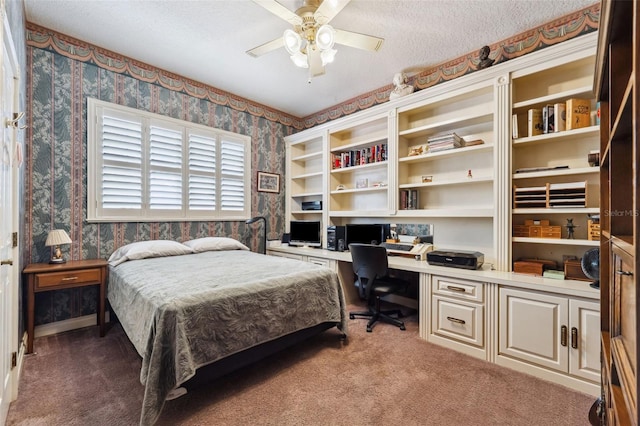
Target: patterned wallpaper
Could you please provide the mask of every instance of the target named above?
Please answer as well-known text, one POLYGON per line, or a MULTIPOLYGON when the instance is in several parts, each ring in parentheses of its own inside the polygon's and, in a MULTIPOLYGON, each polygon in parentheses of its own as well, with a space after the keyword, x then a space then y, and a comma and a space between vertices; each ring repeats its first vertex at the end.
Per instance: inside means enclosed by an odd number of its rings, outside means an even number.
MULTIPOLYGON (((131 241, 166 238, 181 241, 196 237, 222 235, 237 238, 257 250, 258 241, 243 222, 86 223, 86 97, 92 97, 251 136, 253 141, 251 165, 253 177, 260 170, 284 175, 285 148, 283 138, 301 129, 339 118, 387 101, 393 85, 386 86, 305 118, 293 117, 270 108, 161 70, 27 22, 27 113, 30 126, 27 130, 25 181, 25 259, 29 262, 47 262, 50 254, 44 243, 49 229, 60 228, 68 230, 72 243, 65 254, 69 259, 107 258, 114 249, 131 241)), ((598 29, 599 3, 588 8, 560 18, 543 26, 491 45, 491 57, 499 63, 598 29)), ((95 313, 95 288, 40 293, 36 295, 36 325, 95 313)), ((257 192, 255 177, 252 181, 252 214, 264 216, 268 219, 268 239, 278 239, 284 230, 285 189, 282 184, 280 194, 257 192)), ((456 78, 476 70, 477 52, 472 53, 425 70, 413 77, 411 82, 419 90, 456 78)), ((398 233, 426 234, 423 224, 399 226, 398 233)))
MULTIPOLYGON (((149 82, 58 54, 54 51, 27 46, 27 90, 30 101, 27 112, 30 129, 27 135, 26 172, 26 223, 27 257, 30 262, 48 262, 51 250, 43 245, 50 229, 59 228, 67 230, 73 243, 62 248, 67 259, 107 258, 116 248, 133 241, 156 239, 170 239, 181 241, 203 236, 231 236, 257 249, 259 240, 252 237, 258 228, 250 227, 241 222, 90 223, 86 222, 86 165, 87 150, 86 99, 91 97, 250 136, 252 140, 252 214, 267 217, 269 239, 279 238, 284 230, 285 202, 283 185, 279 194, 256 192, 256 177, 258 170, 283 175, 285 168, 285 150, 283 138, 293 132, 292 127, 241 111, 149 82)), ((36 295, 36 325, 95 313, 95 288, 40 293, 36 295)))

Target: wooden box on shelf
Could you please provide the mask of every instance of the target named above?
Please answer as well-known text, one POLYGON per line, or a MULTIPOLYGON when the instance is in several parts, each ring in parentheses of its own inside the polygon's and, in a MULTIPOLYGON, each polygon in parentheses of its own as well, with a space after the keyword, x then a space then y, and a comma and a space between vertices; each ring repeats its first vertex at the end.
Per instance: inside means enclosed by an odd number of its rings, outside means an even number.
POLYGON ((532 275, 542 276, 545 270, 550 269, 556 269, 556 262, 551 260, 539 259, 521 259, 514 262, 513 271, 517 273, 531 274, 532 275))
POLYGON ((589 220, 587 221, 588 227, 588 240, 593 241, 598 241, 600 238, 600 223, 593 220, 589 220))
POLYGON ((582 270, 581 263, 580 259, 567 259, 564 263, 564 270, 566 279, 569 279, 585 281, 593 281, 587 277, 582 270))

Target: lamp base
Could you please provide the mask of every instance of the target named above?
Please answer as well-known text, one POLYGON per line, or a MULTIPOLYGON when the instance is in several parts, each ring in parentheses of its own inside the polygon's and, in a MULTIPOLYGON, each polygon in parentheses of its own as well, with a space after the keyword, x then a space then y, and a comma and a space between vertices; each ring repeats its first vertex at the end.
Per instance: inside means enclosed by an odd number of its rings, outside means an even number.
POLYGON ((48 263, 53 264, 61 264, 66 263, 66 260, 63 258, 51 258, 50 262, 48 263))

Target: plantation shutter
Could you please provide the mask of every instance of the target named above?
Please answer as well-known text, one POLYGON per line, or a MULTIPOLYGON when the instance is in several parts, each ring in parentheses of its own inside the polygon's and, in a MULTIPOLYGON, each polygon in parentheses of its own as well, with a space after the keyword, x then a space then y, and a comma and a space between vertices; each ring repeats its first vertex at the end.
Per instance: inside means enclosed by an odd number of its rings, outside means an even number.
POLYGON ((247 136, 90 98, 87 101, 88 144, 87 181, 87 219, 91 222, 147 222, 198 220, 246 220, 250 213, 251 138, 247 136))
POLYGON ((245 166, 244 143, 223 139, 221 142, 221 159, 220 163, 221 173, 221 188, 220 186, 221 201, 220 208, 224 211, 243 211, 245 208, 245 191, 244 176, 245 166))
POLYGON ((102 209, 141 209, 143 200, 142 183, 142 123, 134 117, 129 118, 112 115, 104 115, 102 119, 101 134, 102 138, 101 205, 102 209))
POLYGON ((182 210, 182 131, 151 125, 149 133, 149 208, 153 210, 182 210))
POLYGON ((188 143, 188 164, 189 168, 188 187, 188 206, 190 210, 205 210, 214 211, 216 207, 216 139, 196 134, 190 133, 188 143))

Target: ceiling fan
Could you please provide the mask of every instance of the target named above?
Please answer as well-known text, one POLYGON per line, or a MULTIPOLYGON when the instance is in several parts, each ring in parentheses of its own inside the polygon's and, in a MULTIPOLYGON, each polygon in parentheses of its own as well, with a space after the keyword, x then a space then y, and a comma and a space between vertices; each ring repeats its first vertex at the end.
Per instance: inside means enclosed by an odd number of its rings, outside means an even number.
POLYGON ((309 69, 309 78, 324 74, 325 65, 332 62, 337 52, 334 48, 334 43, 365 50, 378 51, 381 47, 384 39, 377 37, 333 28, 329 23, 351 0, 304 0, 303 6, 293 12, 275 0, 252 0, 270 12, 293 25, 293 29, 286 29, 283 36, 249 50, 246 53, 254 57, 258 57, 281 47, 285 47, 295 65, 300 67, 309 69))

